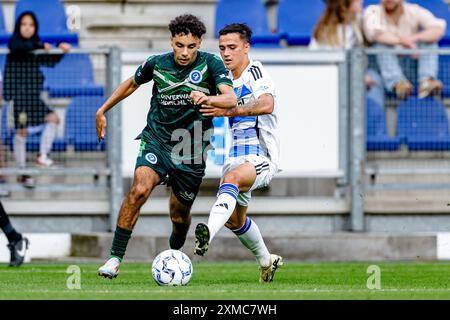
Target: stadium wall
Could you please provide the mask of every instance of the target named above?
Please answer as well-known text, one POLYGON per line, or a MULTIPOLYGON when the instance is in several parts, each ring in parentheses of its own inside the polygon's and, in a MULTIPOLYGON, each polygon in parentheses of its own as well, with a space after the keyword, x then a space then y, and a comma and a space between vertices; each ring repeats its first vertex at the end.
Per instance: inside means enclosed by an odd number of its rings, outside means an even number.
MULTIPOLYGON (((272 76, 276 85, 276 101, 280 130, 281 151, 280 166, 282 170, 278 176, 289 177, 339 177, 344 174, 346 163, 340 163, 340 153, 346 153, 345 145, 340 145, 340 135, 345 135, 345 128, 339 117, 340 110, 339 81, 339 65, 345 62, 344 52, 336 53, 312 54, 308 51, 302 50, 260 50, 254 49, 251 56, 256 60, 261 60, 268 71, 272 76)), ((145 126, 153 82, 149 82, 137 92, 122 103, 122 170, 124 177, 132 177, 134 170, 135 159, 139 146, 139 141, 133 140, 145 126)), ((122 81, 134 75, 136 68, 151 55, 161 53, 148 51, 134 52, 124 51, 122 55, 122 81)), ((210 156, 206 176, 220 178, 221 166, 213 163, 210 156)), ((228 150, 228 145, 223 149, 228 150)))
MULTIPOLYGON (((300 260, 305 261, 414 261, 450 260, 450 233, 435 233, 395 235, 383 233, 353 234, 339 233, 325 235, 303 234, 295 238, 287 237, 265 237, 265 241, 268 248, 281 255, 288 261, 300 260)), ((24 233, 30 240, 29 253, 26 258, 26 262, 40 260, 80 261, 87 260, 99 260, 108 255, 113 234, 105 233, 78 234, 60 233, 50 234, 24 233)), ((192 256, 193 261, 252 261, 254 258, 250 252, 241 246, 236 237, 230 236, 216 238, 209 251, 205 257, 192 256)), ((154 256, 167 248, 167 236, 152 236, 134 235, 130 240, 126 256, 127 261, 140 261, 151 262, 154 256)), ((183 250, 187 253, 193 252, 194 237, 189 236, 183 250)), ((6 250, 0 250, 0 263, 9 262, 9 257, 6 250)), ((4 236, 0 234, 0 247, 6 246, 7 241, 4 236)))

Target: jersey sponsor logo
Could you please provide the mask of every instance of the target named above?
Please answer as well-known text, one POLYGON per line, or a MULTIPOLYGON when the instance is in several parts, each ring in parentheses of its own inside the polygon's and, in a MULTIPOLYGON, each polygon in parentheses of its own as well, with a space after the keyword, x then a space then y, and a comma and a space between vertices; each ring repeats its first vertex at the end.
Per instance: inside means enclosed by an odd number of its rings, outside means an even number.
POLYGON ((201 72, 197 70, 192 70, 189 75, 189 81, 194 84, 198 84, 203 80, 203 76, 201 72))
POLYGON ((150 163, 152 164, 156 164, 158 160, 156 155, 153 153, 149 153, 145 155, 145 159, 150 163))
POLYGON ((262 73, 259 67, 257 66, 251 66, 248 71, 249 72, 251 73, 255 81, 261 78, 262 78, 262 73))
POLYGON ((167 94, 160 94, 159 97, 159 103, 164 106, 185 106, 189 105, 191 100, 190 95, 189 93, 184 93, 182 94, 171 94, 173 95, 167 94))

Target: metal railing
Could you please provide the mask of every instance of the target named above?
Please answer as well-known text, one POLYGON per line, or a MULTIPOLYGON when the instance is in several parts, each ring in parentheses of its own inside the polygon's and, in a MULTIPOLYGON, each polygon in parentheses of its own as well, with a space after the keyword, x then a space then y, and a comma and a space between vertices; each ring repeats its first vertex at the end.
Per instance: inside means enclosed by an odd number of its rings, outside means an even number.
POLYGON ((350 140, 351 148, 351 180, 352 196, 351 229, 355 231, 365 231, 365 224, 364 204, 366 195, 376 192, 389 196, 389 192, 409 192, 414 191, 450 190, 450 180, 448 175, 450 171, 450 140, 448 116, 449 112, 449 103, 450 63, 450 49, 440 48, 417 49, 411 50, 401 49, 371 48, 369 49, 354 49, 349 56, 351 69, 350 88, 351 101, 350 110, 351 136, 350 140), (378 63, 389 61, 392 56, 396 58, 403 73, 404 79, 409 81, 412 86, 405 98, 401 96, 401 88, 390 88, 386 83, 393 76, 392 71, 397 65, 383 65, 383 72, 378 63), (435 75, 445 85, 440 95, 431 94, 426 97, 418 97, 419 78, 428 72, 435 75), (374 61, 382 82, 382 94, 372 99, 370 88, 365 85, 367 70, 374 66, 374 61), (437 62, 438 71, 426 69, 436 67, 437 62))
MULTIPOLYGON (((398 149, 374 150, 368 148, 368 121, 367 116, 365 75, 368 67, 368 57, 388 52, 384 49, 356 49, 346 53, 340 52, 287 51, 255 50, 254 57, 273 70, 287 65, 306 66, 332 66, 337 68, 338 82, 338 140, 339 174, 331 175, 337 182, 337 186, 349 191, 346 195, 351 201, 351 212, 348 229, 355 231, 365 231, 365 198, 368 192, 381 192, 417 190, 443 190, 450 189, 450 181, 444 179, 450 172, 450 146, 437 150, 418 150, 408 147, 408 140, 399 140, 398 149), (402 176, 410 177, 411 181, 396 178, 402 176), (441 180, 432 178, 439 175, 441 180)), ((36 145, 26 152, 29 156, 26 168, 16 167, 11 139, 6 145, 3 125, 14 123, 14 117, 3 118, 4 107, 12 104, 2 103, 2 139, 4 146, 6 166, 0 168, 0 176, 7 176, 7 183, 0 184, 0 188, 16 192, 25 192, 27 196, 32 192, 46 191, 51 198, 56 193, 65 192, 69 194, 80 192, 95 198, 101 196, 106 198, 110 204, 110 228, 114 228, 123 196, 122 151, 123 130, 121 109, 119 105, 108 113, 108 130, 106 144, 98 148, 98 144, 89 150, 84 150, 81 143, 76 147, 74 140, 66 140, 65 148, 56 149, 55 160, 59 160, 59 166, 48 168, 39 168, 29 165, 37 152, 36 145), (15 183, 15 176, 26 175, 47 179, 30 191, 19 184, 15 183)), ((91 60, 94 79, 92 89, 97 90, 97 86, 103 87, 102 99, 108 96, 120 84, 123 65, 121 51, 115 47, 106 49, 85 50, 75 49, 67 55, 88 55, 91 60)), ((59 106, 60 110, 66 110, 78 96, 82 104, 86 102, 76 90, 86 90, 81 87, 76 87, 65 96, 61 92, 65 88, 58 86, 50 87, 46 81, 44 90, 47 94, 46 101, 59 106)), ((400 55, 417 54, 437 54, 442 57, 450 56, 450 49, 418 49, 416 50, 394 50, 389 52, 400 55)), ((384 93, 383 97, 387 108, 395 108, 401 101, 389 93, 384 93)), ((91 137, 96 134, 92 130, 95 119, 95 113, 83 118, 82 123, 92 121, 90 128, 78 127, 85 134, 89 129, 91 137)), ((450 97, 446 97, 446 92, 442 99, 436 99, 447 110, 450 97)), ((8 50, 0 50, 0 55, 6 56, 8 50)), ((387 138, 396 137, 391 132, 387 132, 387 138)), ((65 114, 61 113, 61 122, 65 123, 65 114)), ((65 128, 58 128, 64 138, 65 128)), ((60 76, 71 77, 66 73, 62 72, 60 76)), ((439 75, 448 73, 450 78, 450 71, 445 71, 439 75)))

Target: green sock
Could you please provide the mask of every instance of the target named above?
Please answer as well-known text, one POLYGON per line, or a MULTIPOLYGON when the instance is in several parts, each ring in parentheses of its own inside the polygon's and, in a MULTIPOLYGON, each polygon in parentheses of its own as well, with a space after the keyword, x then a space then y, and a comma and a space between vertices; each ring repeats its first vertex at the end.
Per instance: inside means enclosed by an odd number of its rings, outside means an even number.
POLYGON ((123 259, 129 239, 130 239, 132 231, 121 228, 117 225, 113 240, 112 245, 110 256, 112 257, 116 257, 121 261, 123 259))

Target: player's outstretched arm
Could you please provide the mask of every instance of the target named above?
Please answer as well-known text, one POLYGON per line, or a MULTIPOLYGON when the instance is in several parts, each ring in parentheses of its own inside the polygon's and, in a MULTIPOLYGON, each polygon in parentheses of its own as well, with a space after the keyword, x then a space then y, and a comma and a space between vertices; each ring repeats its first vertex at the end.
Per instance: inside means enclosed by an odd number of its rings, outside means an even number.
POLYGON ((120 84, 117 88, 112 94, 96 112, 96 128, 99 141, 104 139, 106 134, 106 129, 107 123, 105 115, 106 112, 113 107, 118 103, 133 93, 139 86, 134 82, 134 78, 130 77, 130 78, 120 84))
POLYGON ((202 112, 204 116, 210 116, 217 117, 224 116, 228 117, 243 116, 254 116, 268 114, 272 114, 274 107, 274 97, 270 94, 266 93, 258 97, 258 99, 254 100, 242 105, 236 105, 235 107, 228 109, 224 109, 211 106, 207 105, 203 105, 199 112, 202 112))
POLYGON ((235 107, 237 104, 237 99, 232 87, 224 84, 217 86, 221 94, 214 96, 208 96, 204 93, 199 91, 192 91, 190 96, 194 104, 201 105, 207 105, 218 108, 222 108, 226 109, 235 107))

